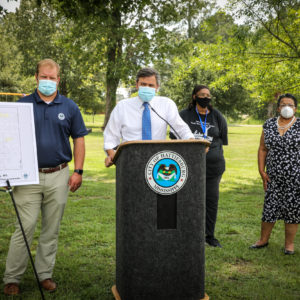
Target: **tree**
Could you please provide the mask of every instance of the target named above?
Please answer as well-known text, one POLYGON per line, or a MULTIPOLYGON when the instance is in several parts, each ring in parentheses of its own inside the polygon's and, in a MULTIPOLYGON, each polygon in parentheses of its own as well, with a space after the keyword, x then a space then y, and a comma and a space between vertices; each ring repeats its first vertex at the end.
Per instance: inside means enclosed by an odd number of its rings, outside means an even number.
POLYGON ((170 96, 176 103, 180 109, 186 108, 192 99, 191 94, 195 85, 202 84, 209 86, 213 97, 213 106, 222 111, 223 115, 237 119, 243 114, 247 114, 253 110, 253 102, 250 96, 249 91, 245 88, 244 79, 238 71, 234 72, 232 65, 228 65, 222 53, 228 53, 229 45, 226 46, 226 52, 223 42, 221 50, 219 44, 215 44, 207 45, 203 43, 197 43, 192 50, 188 59, 180 59, 176 56, 172 62, 172 71, 169 80, 162 85, 160 92, 161 94, 170 96))
POLYGON ((39 2, 47 2, 54 6, 60 13, 69 19, 79 21, 88 20, 93 27, 98 27, 96 31, 99 36, 94 36, 97 49, 104 54, 98 62, 99 67, 104 69, 105 75, 105 83, 106 87, 105 100, 106 105, 104 126, 106 125, 111 111, 116 102, 116 91, 121 79, 125 79, 124 74, 128 75, 128 71, 134 72, 137 69, 136 60, 140 58, 144 60, 138 52, 142 54, 146 53, 149 47, 141 26, 141 19, 142 7, 151 1, 104 1, 100 2, 95 0, 88 1, 78 0, 51 0, 39 2), (138 40, 144 40, 143 51, 138 47, 138 40), (134 23, 131 27, 129 23, 134 23))
MULTIPOLYGON (((215 97, 216 106, 226 114, 235 117, 244 113, 251 113, 258 117, 265 117, 260 113, 268 111, 271 116, 274 101, 281 92, 299 92, 299 67, 298 58, 292 53, 293 49, 275 38, 262 26, 255 25, 251 22, 241 25, 234 24, 231 18, 219 12, 214 16, 210 16, 201 22, 195 31, 195 35, 201 42, 191 44, 185 39, 186 52, 176 56, 169 62, 171 81, 160 91, 165 93, 171 91, 179 106, 190 101, 190 94, 195 81, 208 84, 212 90, 215 97), (217 25, 220 21, 222 26, 217 25), (227 28, 224 33, 223 28, 227 28), (266 102, 268 106, 266 111, 266 102)), ((286 20, 281 16, 282 22, 286 22, 286 31, 289 31, 295 42, 299 39, 299 16, 292 7, 286 7, 286 16, 290 20, 286 20)), ((268 22, 272 23, 274 21, 271 17, 268 22)), ((184 44, 181 40, 177 45, 184 44)))
POLYGON ((300 59, 300 42, 299 31, 300 27, 299 19, 300 3, 296 0, 265 0, 261 1, 255 0, 244 0, 240 1, 234 0, 230 0, 231 8, 235 7, 235 15, 244 17, 246 22, 259 29, 263 29, 267 33, 275 40, 277 41, 277 52, 273 51, 270 51, 266 53, 260 53, 261 55, 279 59, 300 59))
POLYGON ((205 19, 201 20, 195 29, 194 38, 195 43, 200 41, 206 43, 216 43, 219 38, 222 37, 222 39, 225 43, 233 35, 233 31, 237 29, 238 25, 234 23, 234 20, 232 16, 228 15, 223 11, 217 11, 216 13, 210 16, 208 15, 205 19))
POLYGON ((193 14, 203 1, 198 0, 191 6, 190 1, 184 0, 110 0, 103 1, 93 0, 88 1, 80 0, 42 0, 39 2, 46 2, 50 3, 65 16, 74 20, 83 19, 88 19, 97 24, 99 33, 98 42, 99 48, 104 49, 104 58, 102 62, 105 69, 105 83, 106 87, 105 100, 106 105, 104 127, 109 119, 110 113, 116 102, 116 90, 121 81, 126 83, 130 82, 133 83, 137 69, 144 65, 149 64, 153 58, 158 56, 156 40, 157 36, 162 37, 166 31, 163 27, 173 25, 186 17, 187 8, 190 12, 193 7, 193 14))
POLYGON ((251 88, 259 99, 262 106, 266 103, 268 104, 268 116, 272 115, 274 111, 274 105, 279 94, 286 92, 290 92, 295 94, 299 93, 300 88, 299 81, 300 66, 299 62, 300 56, 300 38, 299 34, 300 28, 300 5, 299 1, 293 0, 265 0, 261 1, 249 0, 238 1, 239 5, 235 0, 231 1, 231 9, 235 8, 235 16, 239 16, 243 18, 244 22, 252 28, 251 33, 246 36, 239 35, 239 41, 241 46, 241 50, 246 54, 251 64, 247 63, 247 71, 255 78, 250 80, 251 88))
MULTIPOLYGON (((23 57, 18 48, 18 43, 13 32, 10 31, 10 24, 15 22, 14 14, 8 13, 1 17, 0 18, 0 88, 1 92, 29 93, 34 86, 35 82, 34 79, 23 75, 21 71, 21 64, 23 57)), ((12 101, 14 100, 14 97, 6 97, 7 100, 12 101)))
POLYGON ((209 86, 214 96, 213 102, 215 107, 219 109, 228 116, 235 118, 252 111, 255 102, 250 96, 250 92, 246 84, 248 78, 242 67, 244 63, 245 56, 237 54, 240 49, 236 46, 232 47, 231 39, 234 39, 237 29, 244 26, 237 26, 231 17, 217 11, 215 14, 206 14, 204 18, 198 24, 193 27, 193 37, 188 39, 183 33, 173 32, 168 34, 165 38, 166 42, 161 46, 162 50, 168 53, 164 61, 157 59, 155 63, 156 68, 168 79, 163 81, 160 91, 162 95, 170 96, 176 103, 180 109, 186 108, 191 99, 191 94, 193 89, 196 84, 205 84, 209 86))
MULTIPOLYGON (((61 68, 61 79, 59 89, 62 94, 72 97, 85 111, 99 112, 102 108, 104 90, 103 79, 103 69, 94 67, 96 61, 102 53, 98 53, 97 45, 89 40, 85 34, 90 28, 85 23, 79 22, 75 23, 71 20, 58 16, 57 12, 48 4, 37 5, 35 0, 23 0, 18 10, 14 13, 7 14, 2 21, 6 20, 5 25, 6 32, 9 33, 11 49, 15 49, 15 56, 19 58, 18 63, 18 67, 14 69, 14 62, 9 62, 8 68, 24 76, 32 78, 35 71, 36 64, 40 59, 47 58, 51 58, 58 62, 61 68)), ((33 79, 34 85, 26 86, 26 91, 30 92, 36 84, 33 79)), ((93 30, 88 37, 94 37, 96 34, 93 30)))

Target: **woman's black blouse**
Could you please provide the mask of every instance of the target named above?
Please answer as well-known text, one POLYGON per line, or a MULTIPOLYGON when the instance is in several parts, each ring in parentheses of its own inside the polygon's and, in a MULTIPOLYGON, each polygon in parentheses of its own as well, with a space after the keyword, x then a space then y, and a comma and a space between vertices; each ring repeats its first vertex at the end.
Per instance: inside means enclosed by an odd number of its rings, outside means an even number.
MULTIPOLYGON (((206 156, 206 177, 212 177, 222 175, 225 170, 225 161, 223 153, 223 145, 228 145, 228 133, 226 120, 218 110, 213 109, 207 114, 206 129, 207 140, 211 142, 210 148, 206 156)), ((196 139, 200 139, 204 136, 201 124, 199 120, 199 117, 194 107, 191 109, 186 109, 181 111, 180 114, 181 118, 187 123, 194 135, 196 139)), ((200 115, 203 124, 205 120, 205 115, 200 115)), ((171 133, 169 138, 176 139, 175 135, 171 133)))

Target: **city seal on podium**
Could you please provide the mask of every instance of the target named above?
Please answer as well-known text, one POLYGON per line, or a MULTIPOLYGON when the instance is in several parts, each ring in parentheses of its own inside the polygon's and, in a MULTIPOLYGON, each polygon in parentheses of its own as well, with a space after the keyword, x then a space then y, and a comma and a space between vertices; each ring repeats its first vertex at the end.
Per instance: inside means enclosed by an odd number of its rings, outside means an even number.
POLYGON ((162 151, 155 154, 150 158, 146 166, 145 171, 145 175, 146 181, 150 188, 155 192, 164 195, 168 195, 176 193, 184 186, 188 177, 188 168, 186 163, 184 159, 178 153, 171 151, 162 151))

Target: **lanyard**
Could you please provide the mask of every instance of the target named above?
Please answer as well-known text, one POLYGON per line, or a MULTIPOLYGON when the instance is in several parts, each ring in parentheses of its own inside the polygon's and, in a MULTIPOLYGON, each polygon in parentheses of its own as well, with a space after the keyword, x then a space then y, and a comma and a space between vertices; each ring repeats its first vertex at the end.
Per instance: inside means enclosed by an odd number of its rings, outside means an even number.
POLYGON ((206 133, 205 135, 206 131, 206 125, 208 110, 206 110, 205 118, 204 125, 201 119, 200 115, 197 109, 197 105, 196 107, 196 111, 200 121, 201 126, 203 133, 204 138, 207 138, 206 133))

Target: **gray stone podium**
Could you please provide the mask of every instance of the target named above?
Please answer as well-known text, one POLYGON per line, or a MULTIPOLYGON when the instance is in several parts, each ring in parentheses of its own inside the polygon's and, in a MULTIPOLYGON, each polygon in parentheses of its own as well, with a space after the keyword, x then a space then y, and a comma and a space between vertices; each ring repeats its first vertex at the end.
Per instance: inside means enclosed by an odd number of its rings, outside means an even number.
POLYGON ((117 150, 115 158, 116 170, 116 284, 113 288, 113 292, 116 299, 129 300, 190 300, 209 299, 205 293, 205 176, 206 170, 205 147, 209 142, 195 140, 177 140, 169 141, 139 141, 123 143, 117 150))

